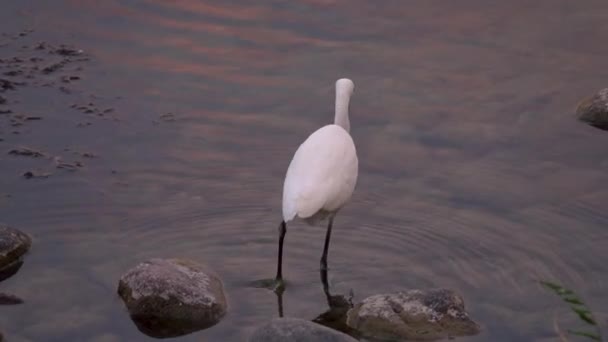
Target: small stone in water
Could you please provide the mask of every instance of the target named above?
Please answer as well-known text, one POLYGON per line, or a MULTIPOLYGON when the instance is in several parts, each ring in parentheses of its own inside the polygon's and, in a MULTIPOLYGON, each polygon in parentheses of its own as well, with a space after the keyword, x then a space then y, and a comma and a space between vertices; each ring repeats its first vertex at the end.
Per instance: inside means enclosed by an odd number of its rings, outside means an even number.
POLYGON ((0 293, 0 305, 11 305, 22 304, 24 301, 20 298, 13 295, 8 294, 0 293))
POLYGON ((29 148, 23 147, 19 147, 21 148, 16 148, 11 150, 8 152, 10 155, 23 156, 27 156, 37 158, 46 156, 44 154, 44 153, 29 148))
POLYGON ((23 177, 27 179, 38 178, 48 178, 51 174, 52 173, 47 173, 35 171, 27 171, 23 173, 23 177))

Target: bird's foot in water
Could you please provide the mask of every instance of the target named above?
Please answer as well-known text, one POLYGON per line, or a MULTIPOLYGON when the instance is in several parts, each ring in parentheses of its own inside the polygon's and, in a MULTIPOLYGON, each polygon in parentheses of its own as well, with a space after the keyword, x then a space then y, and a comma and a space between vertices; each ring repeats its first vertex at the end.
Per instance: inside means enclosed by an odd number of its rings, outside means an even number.
POLYGON ((268 289, 280 294, 280 293, 284 292, 286 285, 285 281, 281 278, 273 278, 269 279, 264 279, 258 280, 251 282, 251 286, 257 288, 263 288, 268 289))

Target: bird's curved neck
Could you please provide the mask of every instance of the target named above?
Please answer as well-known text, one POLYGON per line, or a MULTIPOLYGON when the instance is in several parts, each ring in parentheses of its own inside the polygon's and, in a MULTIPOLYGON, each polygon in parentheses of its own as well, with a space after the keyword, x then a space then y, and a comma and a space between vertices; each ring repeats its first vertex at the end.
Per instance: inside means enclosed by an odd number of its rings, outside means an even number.
POLYGON ((335 119, 334 123, 344 128, 348 132, 350 132, 349 111, 349 107, 350 95, 346 90, 338 89, 336 93, 335 110, 335 119))

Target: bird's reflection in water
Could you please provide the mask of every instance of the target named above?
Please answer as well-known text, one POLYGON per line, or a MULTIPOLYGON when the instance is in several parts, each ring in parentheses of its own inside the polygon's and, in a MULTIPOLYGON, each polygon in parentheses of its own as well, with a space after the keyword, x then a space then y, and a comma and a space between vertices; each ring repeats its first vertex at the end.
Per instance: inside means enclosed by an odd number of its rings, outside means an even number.
MULTIPOLYGON (((323 287, 323 291, 329 308, 311 321, 332 329, 343 332, 356 338, 358 337, 357 331, 347 326, 346 321, 348 310, 353 307, 352 300, 354 296, 352 288, 348 296, 342 295, 343 294, 332 295, 329 288, 328 275, 327 269, 320 269, 320 276, 323 287)), ((278 313, 279 317, 284 317, 283 302, 284 287, 279 290, 273 292, 277 295, 278 313)))
POLYGON ((274 291, 277 297, 278 313, 279 317, 284 317, 283 312, 283 294, 285 290, 284 286, 274 291))
POLYGON ((346 324, 347 313, 353 306, 352 302, 354 295, 352 288, 347 297, 341 294, 333 295, 330 293, 328 279, 328 274, 327 269, 320 269, 320 275, 323 286, 323 289, 329 309, 312 320, 312 321, 325 326, 342 332, 354 337, 358 337, 357 332, 346 324))

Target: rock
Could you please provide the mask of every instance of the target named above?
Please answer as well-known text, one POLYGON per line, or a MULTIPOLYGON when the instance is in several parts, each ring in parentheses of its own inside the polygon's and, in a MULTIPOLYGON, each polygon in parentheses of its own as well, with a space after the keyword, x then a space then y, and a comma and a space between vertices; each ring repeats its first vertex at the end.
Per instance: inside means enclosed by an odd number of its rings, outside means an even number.
POLYGON ((84 52, 83 50, 64 45, 61 45, 60 47, 54 50, 54 53, 65 56, 78 56, 83 54, 84 52))
POLYGON ((31 171, 27 171, 22 174, 23 177, 27 179, 38 178, 48 178, 51 174, 51 173, 39 171, 37 170, 33 170, 31 171))
POLYGON ((310 341, 321 342, 356 342, 357 340, 343 333, 330 329, 326 327, 306 320, 294 318, 277 318, 257 328, 247 341, 252 342, 306 342, 310 341))
POLYGON ((599 91, 594 95, 585 99, 579 103, 576 113, 578 119, 600 129, 608 130, 608 87, 599 91))
POLYGON ((465 310, 463 299, 452 290, 444 289, 433 289, 425 291, 417 290, 407 290, 389 294, 375 295, 367 298, 360 303, 355 305, 347 314, 347 325, 355 329, 364 336, 370 338, 390 340, 431 340, 478 334, 479 326, 471 320, 465 310))
POLYGON ((0 269, 0 282, 5 280, 15 275, 23 265, 23 261, 24 260, 20 259, 0 269))
POLYGON ((0 97, 0 104, 5 104, 9 101, 7 99, 1 96, 0 97))
POLYGON ((16 88, 16 86, 21 86, 26 84, 23 82, 15 82, 10 80, 4 79, 0 79, 0 92, 3 92, 9 90, 15 90, 16 88))
POLYGON ((57 71, 65 66, 69 61, 67 60, 61 60, 61 61, 50 64, 45 67, 41 70, 43 74, 49 74, 54 72, 57 71))
POLYGON ((22 156, 26 156, 36 158, 45 157, 45 155, 43 152, 37 151, 33 149, 24 147, 21 147, 10 150, 8 153, 9 155, 22 156))
POLYGON ((12 267, 15 263, 19 263, 21 257, 31 248, 31 238, 26 234, 18 230, 8 227, 0 226, 0 271, 12 267))
POLYGON ((179 336, 210 327, 219 322, 226 312, 227 304, 221 280, 211 269, 191 261, 176 259, 152 259, 136 266, 120 278, 118 289, 118 293, 125 303, 134 322, 142 332, 150 336, 159 338, 179 336))
POLYGON ((5 79, 0 79, 0 91, 13 90, 15 89, 15 83, 5 79))

